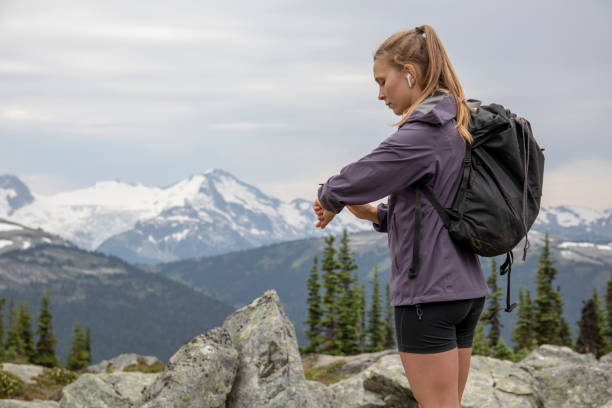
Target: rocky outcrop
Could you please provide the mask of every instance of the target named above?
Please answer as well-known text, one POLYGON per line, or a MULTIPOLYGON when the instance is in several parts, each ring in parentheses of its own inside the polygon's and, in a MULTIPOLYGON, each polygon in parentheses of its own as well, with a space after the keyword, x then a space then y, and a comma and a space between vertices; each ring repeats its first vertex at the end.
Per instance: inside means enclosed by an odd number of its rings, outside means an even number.
POLYGON ((157 363, 162 363, 156 356, 143 356, 133 353, 125 353, 127 354, 122 354, 110 360, 104 360, 97 364, 88 367, 87 371, 91 373, 98 373, 118 371, 122 371, 127 367, 133 365, 144 364, 150 366, 152 366, 157 363))
POLYGON ((170 358, 167 369, 148 387, 143 392, 143 396, 137 405, 146 408, 186 407, 225 407, 226 398, 232 387, 238 366, 238 352, 232 347, 232 343, 229 333, 223 328, 217 328, 198 336, 189 342, 170 358))
POLYGON ((232 389, 228 396, 226 408, 258 407, 305 407, 319 408, 314 404, 311 394, 315 388, 310 388, 305 378, 294 327, 282 308, 278 296, 274 290, 270 290, 251 303, 235 311, 223 322, 223 328, 229 332, 234 346, 238 353, 238 369, 232 389))
POLYGON ((0 408, 58 408, 58 401, 47 401, 41 400, 27 401, 7 399, 0 399, 0 408))
POLYGON ((59 404, 59 408, 129 408, 134 407, 136 403, 142 396, 143 389, 153 383, 160 374, 148 374, 137 372, 115 372, 111 373, 92 374, 88 373, 82 374, 76 381, 63 388, 62 393, 62 397, 59 404))
MULTIPOLYGON (((303 362, 299 354, 294 328, 282 309, 276 292, 272 290, 228 316, 223 325, 200 335, 185 344, 173 355, 164 371, 156 374, 117 371, 113 373, 84 374, 76 381, 64 388, 59 407, 184 408, 196 407, 215 408, 285 408, 414 408, 418 406, 404 372, 399 353, 394 350, 350 356, 309 355, 303 362), (325 383, 308 380, 319 375, 325 383)), ((566 347, 542 345, 518 363, 480 356, 472 356, 470 373, 463 396, 462 407, 495 408, 612 407, 612 352, 598 360, 591 355, 578 354, 566 347)), ((0 407, 49 407, 58 405, 36 405, 20 401, 0 400, 0 407)), ((126 358, 119 355, 112 367, 120 367, 126 358)))
POLYGON ((16 376, 22 380, 27 384, 35 384, 34 378, 42 374, 44 370, 42 366, 30 364, 22 364, 4 363, 0 365, 0 369, 8 372, 16 376))

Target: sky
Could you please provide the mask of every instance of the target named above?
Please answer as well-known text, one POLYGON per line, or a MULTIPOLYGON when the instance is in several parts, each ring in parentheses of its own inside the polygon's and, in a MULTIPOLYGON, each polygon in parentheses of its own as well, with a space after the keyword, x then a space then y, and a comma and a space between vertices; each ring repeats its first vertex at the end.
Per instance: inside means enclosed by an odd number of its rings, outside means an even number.
POLYGON ((44 195, 90 186, 99 181, 118 180, 135 184, 167 186, 211 168, 220 168, 286 202, 296 198, 315 199, 318 186, 347 164, 363 157, 394 132, 397 118, 377 97, 379 89, 372 76, 373 50, 393 32, 428 23, 437 31, 468 97, 501 104, 529 120, 546 159, 542 205, 578 205, 599 209, 612 208, 612 153, 608 118, 612 112, 612 32, 612 2, 606 1, 447 1, 425 2, 403 1, 174 1, 0 0, 0 174, 15 174, 35 192, 44 195))

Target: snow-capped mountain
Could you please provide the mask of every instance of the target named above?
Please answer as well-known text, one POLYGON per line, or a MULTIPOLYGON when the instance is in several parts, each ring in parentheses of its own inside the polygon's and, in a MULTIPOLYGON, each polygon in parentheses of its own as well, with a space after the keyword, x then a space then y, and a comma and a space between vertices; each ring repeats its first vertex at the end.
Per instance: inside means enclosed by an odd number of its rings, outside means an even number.
POLYGON ((533 228, 539 231, 546 231, 552 234, 561 235, 569 239, 578 241, 599 242, 609 242, 612 238, 612 208, 604 210, 598 210, 577 206, 560 206, 556 207, 542 207, 533 228))
MULTIPOLYGON (((325 230, 315 228, 316 221, 311 201, 298 198, 288 203, 268 195, 256 188, 239 180, 229 173, 220 169, 211 169, 166 187, 158 187, 114 181, 103 181, 86 188, 45 196, 33 193, 15 176, 0 176, 0 217, 57 234, 84 249, 97 250, 118 256, 130 262, 155 263, 218 254, 290 240, 341 233, 344 227, 350 232, 372 231, 372 223, 355 218, 349 211, 342 211, 325 230)), ((605 244, 612 242, 612 209, 600 211, 576 206, 542 207, 532 231, 547 232, 564 237, 570 242, 587 242, 605 244)))
MULTIPOLYGON (((224 253, 294 239, 340 233, 345 226, 351 232, 369 230, 372 223, 358 220, 345 210, 324 232, 315 228, 316 219, 309 200, 297 199, 287 203, 265 194, 258 189, 239 180, 229 173, 219 169, 212 169, 164 188, 112 181, 99 182, 90 187, 49 196, 33 194, 34 199, 29 204, 0 215, 12 220, 59 234, 81 248, 100 251, 119 256, 131 262, 151 263, 224 253)), ((13 194, 0 189, 0 198, 13 194)))

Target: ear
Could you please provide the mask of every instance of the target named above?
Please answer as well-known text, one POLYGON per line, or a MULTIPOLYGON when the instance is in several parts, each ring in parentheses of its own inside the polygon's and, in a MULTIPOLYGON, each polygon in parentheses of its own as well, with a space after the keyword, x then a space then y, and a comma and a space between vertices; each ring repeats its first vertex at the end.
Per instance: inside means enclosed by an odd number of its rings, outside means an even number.
POLYGON ((418 78, 417 77, 418 72, 413 64, 404 64, 402 71, 402 72, 405 76, 406 74, 410 73, 412 80, 416 83, 418 78))

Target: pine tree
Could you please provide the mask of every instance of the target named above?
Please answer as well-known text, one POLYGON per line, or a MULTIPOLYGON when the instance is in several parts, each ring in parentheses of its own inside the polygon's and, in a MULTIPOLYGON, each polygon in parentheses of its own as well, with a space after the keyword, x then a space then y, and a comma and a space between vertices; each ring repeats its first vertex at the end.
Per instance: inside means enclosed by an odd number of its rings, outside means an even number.
POLYGON ((385 349, 391 349, 395 347, 396 341, 396 337, 394 319, 393 307, 391 304, 390 287, 388 281, 386 284, 386 296, 385 300, 386 310, 385 333, 385 349))
POLYGON ((526 289, 521 285, 519 288, 519 299, 517 316, 517 320, 514 327, 512 340, 513 340, 515 344, 514 349, 515 355, 526 355, 525 352, 528 352, 534 349, 537 345, 533 325, 533 312, 530 291, 526 289))
POLYGON ((87 367, 87 362, 89 358, 87 354, 85 342, 85 336, 83 332, 80 327, 80 323, 78 321, 74 323, 73 332, 73 337, 70 350, 67 357, 66 364, 66 368, 74 371, 78 371, 86 367, 87 367))
POLYGON ((365 285, 363 282, 359 291, 360 295, 359 309, 360 317, 360 332, 359 343, 361 352, 365 352, 366 348, 366 338, 367 334, 366 329, 366 299, 365 301, 366 294, 365 285))
POLYGON ((34 364, 42 365, 48 367, 59 367, 60 363, 55 352, 55 344, 60 343, 55 337, 53 330, 52 318, 50 307, 49 293, 47 289, 43 295, 38 320, 38 328, 37 330, 38 340, 36 344, 36 352, 34 360, 34 364))
POLYGON ((29 305, 27 299, 20 304, 18 325, 19 329, 20 337, 23 342, 24 349, 23 347, 24 356, 27 362, 32 363, 35 357, 36 351, 34 343, 34 338, 32 330, 32 317, 29 309, 29 305))
POLYGON ((487 356, 490 354, 490 350, 488 342, 485 335, 484 328, 484 322, 479 321, 475 329, 475 332, 473 340, 472 351, 472 355, 480 355, 487 356))
POLYGON ((556 295, 554 299, 555 301, 555 305, 559 319, 560 331, 559 335, 560 341, 560 345, 566 346, 571 348, 573 346, 572 335, 571 330, 568 323, 563 317, 563 301, 560 288, 561 287, 557 286, 556 295))
POLYGON ((372 284, 372 298, 368 315, 368 327, 369 343, 367 347, 367 351, 374 352, 384 350, 384 338, 385 332, 382 320, 382 313, 380 304, 379 283, 379 272, 377 264, 374 269, 374 274, 372 284))
POLYGON ((325 238, 326 245, 324 250, 321 269, 323 270, 323 285, 325 289, 325 293, 323 297, 323 312, 321 320, 321 328, 324 339, 321 348, 321 352, 329 354, 340 354, 339 328, 338 325, 339 311, 338 302, 339 280, 337 272, 339 265, 335 257, 336 251, 333 245, 335 239, 333 234, 325 238))
POLYGON ((356 323, 359 318, 354 295, 355 287, 358 283, 353 276, 351 271, 355 270, 359 267, 355 264, 352 251, 350 250, 348 234, 346 229, 344 229, 340 247, 338 251, 338 261, 339 269, 338 273, 339 287, 340 285, 338 298, 339 308, 339 318, 338 322, 340 338, 339 336, 341 354, 348 355, 358 354, 360 350, 358 342, 358 331, 356 327, 356 323))
POLYGON ((16 361, 23 360, 25 355, 24 344, 21 338, 19 324, 19 311, 15 306, 13 298, 11 296, 9 303, 9 307, 8 314, 9 318, 8 323, 8 328, 6 346, 6 357, 8 361, 16 361))
POLYGON ((503 294, 503 290, 497 285, 497 267, 495 258, 492 258, 492 266, 491 273, 487 279, 487 284, 489 287, 491 294, 489 297, 489 304, 484 314, 482 320, 487 322, 489 326, 488 339, 490 348, 495 348, 499 341, 502 325, 499 312, 501 311, 500 300, 503 294))
POLYGON ((608 278, 605 299, 605 322, 604 327, 605 341, 605 348, 603 352, 604 355, 612 351, 612 271, 609 280, 608 278))
POLYGON ((550 246, 548 233, 545 234, 545 245, 540 256, 537 274, 537 292, 534 301, 534 327, 536 340, 538 345, 547 344, 562 345, 561 333, 562 329, 562 318, 560 314, 560 304, 562 306, 560 295, 553 287, 552 283, 557 273, 557 269, 552 266, 552 262, 550 258, 550 246))
POLYGON ((90 365, 92 361, 91 352, 91 331, 89 325, 86 329, 85 337, 85 341, 86 361, 88 366, 90 365))
POLYGON ((310 344, 303 349, 303 353, 318 353, 321 346, 320 344, 322 340, 320 323, 321 323, 322 310, 321 303, 320 287, 318 271, 318 258, 315 254, 313 258, 313 264, 310 275, 307 281, 307 286, 308 296, 307 300, 308 310, 307 309, 308 317, 303 323, 309 327, 305 332, 310 344))
POLYGON ((600 303, 598 298, 597 291, 594 289, 592 298, 582 302, 583 306, 581 314, 581 318, 578 323, 579 328, 579 332, 576 344, 576 350, 581 353, 591 353, 598 358, 601 357, 604 347, 604 335, 601 325, 600 303))
POLYGON ((493 357, 498 359, 509 360, 514 360, 514 355, 512 351, 506 344, 503 339, 503 338, 500 337, 493 351, 492 356, 493 357))
POLYGON ((4 361, 6 357, 6 344, 4 340, 4 304, 6 303, 6 299, 4 297, 0 298, 0 362, 4 361))

